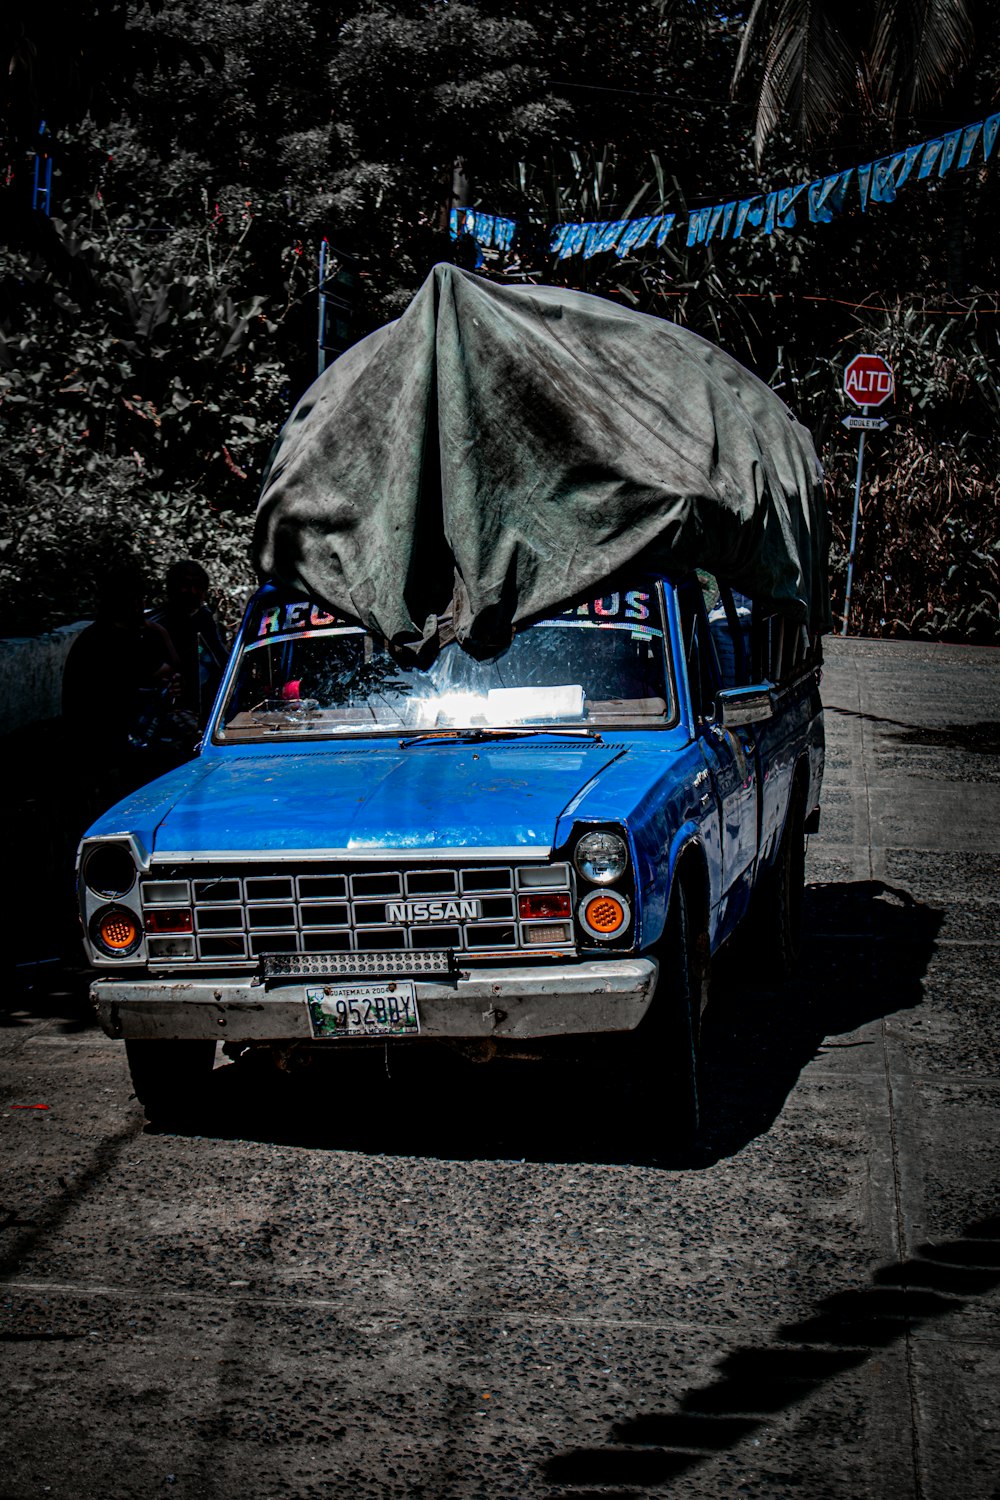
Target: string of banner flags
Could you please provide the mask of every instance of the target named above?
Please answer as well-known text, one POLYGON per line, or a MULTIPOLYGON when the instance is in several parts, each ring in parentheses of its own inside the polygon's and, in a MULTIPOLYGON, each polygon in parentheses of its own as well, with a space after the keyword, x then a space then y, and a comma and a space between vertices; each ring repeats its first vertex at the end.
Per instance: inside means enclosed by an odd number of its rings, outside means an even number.
MULTIPOLYGON (((1000 113, 864 164, 804 183, 791 184, 763 194, 688 211, 686 245, 708 244, 715 239, 738 239, 751 230, 766 234, 796 228, 798 212, 806 211, 810 223, 827 223, 853 205, 852 189, 864 213, 870 203, 891 203, 909 178, 919 181, 943 177, 954 167, 960 170, 970 166, 979 145, 984 163, 989 161, 1000 131, 1000 113)), ((614 251, 619 258, 644 247, 662 248, 679 217, 672 212, 638 218, 559 224, 551 228, 548 250, 560 260, 579 254, 587 259, 599 253, 614 251)), ((469 234, 482 247, 511 251, 520 228, 516 220, 465 208, 453 208, 449 219, 452 240, 469 234)))

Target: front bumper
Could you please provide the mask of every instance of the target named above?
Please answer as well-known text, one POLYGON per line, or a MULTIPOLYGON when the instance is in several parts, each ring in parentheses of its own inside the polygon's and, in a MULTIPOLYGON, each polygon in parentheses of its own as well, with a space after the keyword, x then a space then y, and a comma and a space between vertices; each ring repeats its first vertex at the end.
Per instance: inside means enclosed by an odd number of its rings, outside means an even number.
MULTIPOLYGON (((436 1038, 536 1038, 632 1030, 640 1023, 652 999, 659 973, 656 959, 587 960, 550 967, 481 969, 447 981, 415 980, 421 1036, 436 1038)), ((130 1039, 219 1039, 233 1042, 307 1040, 312 1038, 303 982, 285 983, 267 988, 257 981, 163 980, 123 977, 96 981, 89 992, 102 1028, 111 1037, 130 1039)))

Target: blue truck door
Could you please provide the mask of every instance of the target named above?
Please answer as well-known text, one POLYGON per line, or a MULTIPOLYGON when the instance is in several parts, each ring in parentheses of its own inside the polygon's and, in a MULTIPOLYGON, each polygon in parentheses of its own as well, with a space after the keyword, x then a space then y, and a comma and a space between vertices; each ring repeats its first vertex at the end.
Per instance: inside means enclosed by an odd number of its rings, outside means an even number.
POLYGON ((777 685, 780 707, 773 718, 757 727, 761 758, 769 770, 762 792, 760 845, 762 855, 769 860, 781 836, 798 759, 810 736, 810 727, 817 711, 815 676, 808 673, 809 640, 804 626, 792 620, 778 616, 759 616, 754 623, 754 676, 756 680, 768 679, 777 685))
POLYGON ((747 681, 746 655, 742 640, 735 637, 725 606, 719 618, 711 618, 702 591, 714 602, 723 598, 717 582, 708 575, 699 573, 698 580, 682 584, 678 591, 682 631, 693 720, 712 779, 720 813, 721 831, 721 923, 725 929, 738 919, 744 907, 757 850, 758 832, 758 788, 757 749, 752 728, 726 729, 715 720, 715 697, 720 687, 747 681))

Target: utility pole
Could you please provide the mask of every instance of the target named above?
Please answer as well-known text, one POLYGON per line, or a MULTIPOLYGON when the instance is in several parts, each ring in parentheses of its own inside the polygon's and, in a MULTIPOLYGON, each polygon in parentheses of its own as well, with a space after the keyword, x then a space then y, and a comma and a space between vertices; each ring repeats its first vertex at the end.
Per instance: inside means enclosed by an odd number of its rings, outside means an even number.
POLYGON ((318 344, 318 374, 323 373, 331 359, 336 359, 354 340, 353 321, 358 283, 356 258, 331 246, 325 237, 321 242, 319 251, 318 344))

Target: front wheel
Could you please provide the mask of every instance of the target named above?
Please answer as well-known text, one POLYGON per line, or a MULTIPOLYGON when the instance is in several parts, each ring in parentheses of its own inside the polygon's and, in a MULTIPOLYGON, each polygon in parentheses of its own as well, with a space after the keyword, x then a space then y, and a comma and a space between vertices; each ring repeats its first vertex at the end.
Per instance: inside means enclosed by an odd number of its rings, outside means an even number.
POLYGON ((707 1001, 709 981, 709 945, 706 924, 698 919, 699 903, 682 880, 677 880, 671 895, 666 925, 660 948, 660 974, 652 1005, 641 1025, 628 1036, 628 1064, 633 1106, 629 1113, 639 1131, 657 1151, 660 1145, 690 1147, 698 1136, 702 1103, 701 1070, 701 1022, 707 1001))
POLYGON ((660 1028, 664 1052, 663 1059, 672 1094, 672 1110, 677 1136, 682 1144, 690 1144, 697 1135, 701 1121, 703 1100, 702 1057, 702 1022, 708 999, 710 971, 708 929, 696 920, 697 906, 691 892, 683 882, 678 882, 671 897, 661 968, 661 982, 667 989, 661 997, 662 1017, 660 1028))
POLYGON ((134 1040, 126 1040, 126 1053, 135 1094, 144 1108, 149 1124, 166 1128, 193 1127, 202 1117, 206 1107, 207 1084, 214 1066, 215 1040, 134 1040))
POLYGON ((756 907, 751 919, 756 947, 772 973, 780 980, 788 978, 797 965, 801 943, 805 878, 805 860, 804 799, 799 791, 792 796, 776 862, 766 873, 758 889, 756 907))

